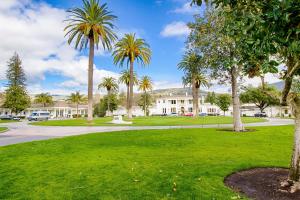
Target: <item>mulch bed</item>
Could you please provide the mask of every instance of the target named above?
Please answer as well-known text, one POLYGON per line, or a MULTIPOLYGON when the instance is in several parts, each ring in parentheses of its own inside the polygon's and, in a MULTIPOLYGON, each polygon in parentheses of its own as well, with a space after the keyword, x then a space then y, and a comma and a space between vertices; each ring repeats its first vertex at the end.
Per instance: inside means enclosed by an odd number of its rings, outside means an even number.
POLYGON ((261 200, 300 200, 300 190, 294 193, 290 193, 280 187, 281 182, 287 179, 288 175, 288 169, 278 168, 256 168, 238 172, 237 172, 226 177, 224 181, 226 185, 234 190, 234 191, 239 192, 252 199, 261 200))

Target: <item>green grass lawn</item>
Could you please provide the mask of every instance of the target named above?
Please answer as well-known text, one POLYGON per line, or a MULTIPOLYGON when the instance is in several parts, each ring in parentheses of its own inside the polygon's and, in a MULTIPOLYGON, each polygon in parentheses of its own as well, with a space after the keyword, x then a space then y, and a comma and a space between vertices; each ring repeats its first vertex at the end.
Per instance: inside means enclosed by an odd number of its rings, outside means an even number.
MULTIPOLYGON (((233 121, 232 117, 216 116, 212 116, 200 117, 196 119, 189 117, 166 117, 168 116, 160 117, 153 116, 151 117, 136 117, 132 119, 132 126, 164 126, 187 125, 191 125, 214 124, 229 124, 233 121)), ((68 120, 54 120, 39 122, 35 122, 31 124, 37 125, 52 126, 85 126, 89 125, 86 119, 70 119, 68 120)), ((95 126, 109 126, 114 125, 109 123, 112 119, 111 117, 106 117, 102 118, 95 118, 95 119, 92 125, 95 126)), ((242 119, 244 123, 262 122, 266 120, 259 118, 244 117, 242 119)), ((131 121, 125 118, 124 120, 131 121)))
POLYGON ((15 120, 0 120, 0 123, 6 123, 15 122, 19 122, 15 120))
POLYGON ((141 131, 127 131, 108 133, 100 133, 14 145, 0 148, 0 199, 47 199, 51 200, 55 199, 112 199, 132 200, 175 199, 228 200, 236 198, 237 194, 224 186, 223 179, 229 174, 238 170, 260 166, 271 166, 288 167, 292 148, 293 132, 293 126, 284 126, 280 127, 260 127, 255 132, 235 133, 210 129, 145 130, 141 131))
POLYGON ((6 127, 0 127, 0 133, 4 132, 8 129, 6 127))

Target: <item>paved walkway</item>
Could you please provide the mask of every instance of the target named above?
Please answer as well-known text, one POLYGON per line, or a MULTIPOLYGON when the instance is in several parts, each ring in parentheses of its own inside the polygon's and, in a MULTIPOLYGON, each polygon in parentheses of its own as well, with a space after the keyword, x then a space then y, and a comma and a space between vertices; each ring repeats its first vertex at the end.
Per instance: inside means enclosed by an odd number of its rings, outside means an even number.
MULTIPOLYGON (((68 136, 79 135, 98 132, 110 132, 126 130, 139 130, 162 129, 170 129, 193 128, 225 128, 232 127, 232 124, 221 124, 203 125, 181 126, 108 126, 97 126, 87 127, 81 126, 77 127, 65 126, 64 127, 58 126, 36 126, 30 125, 26 122, 18 122, 14 123, 0 124, 0 126, 10 128, 6 133, 0 133, 0 146, 3 146, 20 143, 32 141, 43 140, 68 136)), ((244 125, 248 127, 261 126, 277 126, 294 124, 294 121, 290 119, 280 119, 270 118, 267 122, 251 123, 244 125)))

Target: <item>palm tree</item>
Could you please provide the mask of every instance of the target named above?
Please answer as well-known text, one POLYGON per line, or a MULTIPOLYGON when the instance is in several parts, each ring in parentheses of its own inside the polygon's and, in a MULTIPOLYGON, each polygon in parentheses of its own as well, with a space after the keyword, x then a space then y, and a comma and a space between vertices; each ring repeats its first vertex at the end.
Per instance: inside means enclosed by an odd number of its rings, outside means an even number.
POLYGON ((198 55, 194 52, 187 52, 183 57, 182 61, 178 64, 178 68, 184 71, 185 74, 183 78, 183 83, 185 86, 188 85, 192 86, 193 106, 193 116, 196 117, 199 115, 199 104, 198 100, 199 96, 199 90, 201 86, 204 86, 209 87, 209 83, 207 79, 203 74, 201 67, 202 57, 198 55))
POLYGON ((100 43, 104 50, 112 50, 112 44, 117 38, 116 34, 113 32, 114 26, 113 22, 118 18, 113 15, 108 10, 107 4, 100 5, 98 0, 83 0, 83 8, 74 8, 67 11, 69 13, 69 17, 66 21, 69 23, 65 28, 66 34, 69 38, 68 41, 69 45, 75 39, 75 48, 81 50, 89 45, 89 54, 88 77, 88 120, 90 123, 93 119, 93 75, 94 57, 94 53, 95 45, 98 49, 100 43))
POLYGON ((103 88, 105 88, 107 91, 107 99, 108 103, 107 101, 108 109, 107 107, 108 111, 110 117, 110 111, 111 113, 110 107, 110 103, 111 91, 116 91, 118 90, 118 86, 117 81, 115 78, 111 77, 106 77, 104 78, 103 78, 102 82, 98 85, 98 89, 103 88))
POLYGON ((144 92, 144 113, 145 117, 147 114, 146 103, 147 91, 151 90, 149 91, 151 91, 153 87, 153 84, 151 78, 148 76, 143 76, 139 82, 139 90, 144 92))
POLYGON ((130 96, 129 94, 128 116, 130 118, 132 118, 132 112, 133 96, 134 74, 134 62, 136 61, 142 65, 148 65, 150 62, 151 57, 151 53, 150 46, 146 43, 144 39, 140 39, 135 37, 135 34, 125 34, 125 35, 121 40, 116 43, 115 47, 115 51, 113 52, 114 62, 116 64, 123 66, 125 62, 130 65, 130 75, 129 90, 130 96))
POLYGON ((69 102, 76 104, 76 118, 78 118, 78 110, 79 104, 84 103, 88 100, 86 98, 83 94, 82 96, 78 90, 76 93, 71 93, 71 94, 68 99, 69 102))
POLYGON ((48 93, 42 93, 37 95, 36 94, 34 102, 38 104, 42 104, 44 108, 45 107, 48 105, 52 105, 53 104, 53 100, 52 96, 48 93))
MULTIPOLYGON (((130 90, 129 92, 130 86, 130 72, 129 70, 125 70, 121 72, 121 76, 119 78, 119 83, 121 83, 125 84, 127 88, 126 105, 126 109, 128 110, 129 106, 129 102, 130 90)), ((136 85, 138 84, 138 79, 136 74, 134 71, 133 76, 133 84, 136 85)))

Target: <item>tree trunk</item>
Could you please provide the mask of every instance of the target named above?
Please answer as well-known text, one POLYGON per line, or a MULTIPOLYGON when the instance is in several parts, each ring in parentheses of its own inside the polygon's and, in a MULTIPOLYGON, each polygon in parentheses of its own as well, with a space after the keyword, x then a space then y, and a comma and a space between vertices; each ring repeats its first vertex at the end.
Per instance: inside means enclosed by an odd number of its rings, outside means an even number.
POLYGON ((291 161, 289 175, 289 179, 294 182, 299 182, 300 180, 300 97, 296 95, 291 100, 291 104, 295 118, 295 123, 294 142, 293 153, 291 161))
POLYGON ((107 100, 107 112, 108 116, 111 116, 110 101, 110 91, 108 88, 107 93, 108 91, 107 100))
POLYGON ((146 118, 147 114, 146 101, 146 90, 144 93, 144 115, 146 118))
POLYGON ((94 56, 94 39, 92 38, 90 38, 90 42, 89 57, 88 75, 88 122, 92 122, 93 118, 93 74, 94 56))
POLYGON ((127 91, 126 102, 126 107, 128 113, 129 107, 129 101, 130 91, 129 87, 130 87, 128 83, 127 87, 127 91))
POLYGON ((196 86, 196 82, 195 78, 192 78, 192 90, 193 106, 193 117, 196 118, 197 116, 198 98, 197 93, 196 89, 197 90, 196 86))
POLYGON ((293 79, 294 78, 288 77, 285 80, 285 85, 283 90, 282 93, 281 105, 283 106, 287 106, 287 98, 292 85, 293 79))
POLYGON ((261 79, 261 84, 263 91, 265 88, 265 78, 263 73, 260 77, 261 79))
POLYGON ((199 89, 197 86, 195 92, 196 99, 195 104, 196 102, 195 106, 194 117, 198 117, 199 115, 199 89))
POLYGON ((129 91, 130 93, 129 98, 128 113, 128 118, 130 118, 131 120, 132 116, 132 112, 133 98, 133 83, 134 85, 133 80, 134 80, 133 77, 134 76, 133 71, 133 61, 130 61, 130 87, 129 91))
POLYGON ((233 66, 231 70, 231 78, 232 94, 233 112, 233 128, 235 132, 240 132, 244 130, 243 125, 241 120, 240 107, 240 102, 238 92, 238 85, 237 81, 239 74, 238 70, 236 66, 233 66))
POLYGON ((76 107, 76 118, 80 118, 78 116, 78 106, 79 106, 77 102, 76 107))

